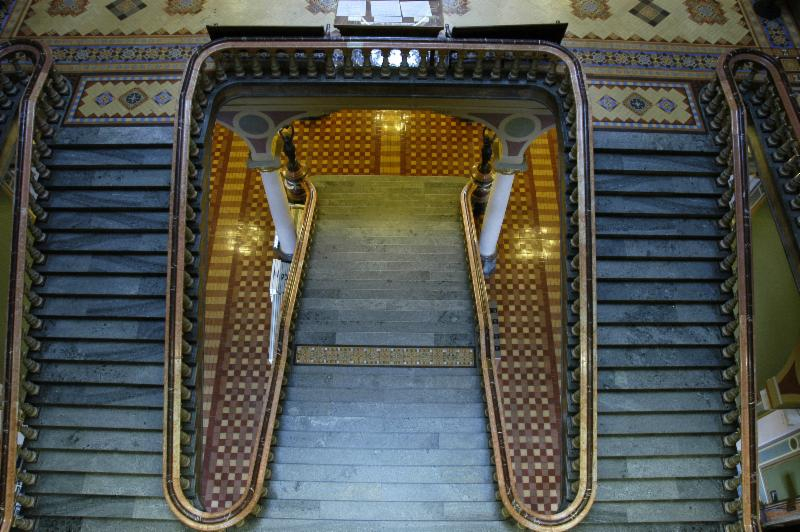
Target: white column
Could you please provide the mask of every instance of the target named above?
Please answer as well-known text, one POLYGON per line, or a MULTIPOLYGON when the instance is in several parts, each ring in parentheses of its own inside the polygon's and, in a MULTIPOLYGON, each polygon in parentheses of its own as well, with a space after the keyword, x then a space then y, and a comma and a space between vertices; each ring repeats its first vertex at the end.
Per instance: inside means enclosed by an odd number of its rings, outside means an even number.
POLYGON ((479 241, 479 250, 484 263, 484 273, 488 275, 494 271, 498 241, 505 215, 513 184, 515 173, 498 173, 492 186, 482 225, 479 241))
POLYGON ((296 243, 296 230, 289 209, 289 205, 285 189, 280 174, 280 168, 273 169, 261 169, 260 171, 270 211, 279 241, 279 246, 282 253, 289 256, 294 254, 296 243))

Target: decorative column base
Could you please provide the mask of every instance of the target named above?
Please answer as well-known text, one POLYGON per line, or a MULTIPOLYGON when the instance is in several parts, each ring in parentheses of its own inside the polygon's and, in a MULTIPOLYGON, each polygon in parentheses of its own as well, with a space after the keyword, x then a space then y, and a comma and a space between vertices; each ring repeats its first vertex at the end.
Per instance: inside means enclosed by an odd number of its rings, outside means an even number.
POLYGON ((302 184, 308 174, 307 169, 301 164, 297 170, 290 170, 285 168, 281 170, 281 177, 283 178, 286 189, 288 200, 292 203, 304 203, 306 198, 305 190, 303 189, 302 184))
POLYGON ((471 179, 476 186, 471 198, 472 208, 475 215, 483 214, 488 203, 492 184, 494 180, 494 174, 491 170, 487 173, 480 172, 479 164, 472 167, 471 179))
POLYGON ((481 259, 484 277, 489 277, 493 274, 496 269, 497 261, 497 254, 496 251, 493 255, 487 256, 481 255, 481 259))
POLYGON ((273 246, 273 250, 276 258, 285 263, 291 263, 293 259, 293 254, 288 254, 281 250, 279 245, 277 246, 273 246))

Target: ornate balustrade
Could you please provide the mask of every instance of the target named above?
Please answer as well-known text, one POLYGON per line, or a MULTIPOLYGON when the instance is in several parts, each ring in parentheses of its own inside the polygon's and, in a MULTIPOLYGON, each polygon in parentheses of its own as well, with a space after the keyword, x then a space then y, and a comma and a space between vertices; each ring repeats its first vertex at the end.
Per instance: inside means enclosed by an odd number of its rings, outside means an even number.
POLYGON ((726 527, 727 532, 759 529, 757 466, 757 441, 755 427, 755 406, 757 399, 754 378, 755 371, 752 322, 753 292, 749 195, 751 188, 748 171, 747 125, 750 119, 744 94, 756 108, 756 114, 765 121, 755 125, 766 137, 767 144, 775 148, 771 155, 773 162, 788 173, 800 130, 796 110, 791 111, 793 104, 773 58, 754 50, 734 50, 722 56, 717 68, 717 78, 704 87, 700 96, 717 144, 722 147, 716 161, 723 168, 717 181, 722 190, 719 200, 720 206, 728 208, 718 224, 729 231, 719 244, 728 254, 719 264, 728 277, 720 286, 728 298, 720 307, 731 319, 722 328, 722 334, 730 339, 722 354, 732 362, 723 372, 723 378, 732 385, 722 396, 731 409, 723 415, 723 422, 737 426, 734 432, 724 437, 724 442, 733 452, 722 461, 733 472, 732 477, 724 481, 724 487, 732 492, 733 498, 724 504, 726 512, 739 515, 740 521, 726 527))
POLYGON ((747 118, 761 145, 769 171, 763 183, 780 228, 780 233, 797 285, 800 290, 800 112, 797 101, 791 96, 789 83, 778 59, 757 50, 745 50, 738 53, 732 67, 732 71, 740 97, 748 112, 747 118))
MULTIPOLYGON (((568 199, 570 227, 569 285, 570 404, 570 465, 574 471, 570 504, 554 515, 543 515, 529 510, 517 495, 510 468, 492 363, 493 347, 482 277, 474 283, 482 343, 480 352, 500 497, 508 514, 524 526, 538 530, 565 530, 585 516, 594 498, 596 482, 596 378, 593 186, 589 112, 580 67, 569 51, 550 43, 381 39, 271 40, 265 41, 225 39, 207 44, 193 55, 185 70, 176 122, 171 196, 165 357, 164 490, 169 506, 183 524, 198 530, 220 530, 240 522, 259 509, 258 501, 264 492, 284 372, 290 347, 292 317, 314 210, 315 194, 311 188, 297 250, 281 310, 281 323, 269 395, 264 404, 250 465, 250 484, 244 496, 222 512, 205 512, 192 504, 191 471, 195 450, 193 417, 198 350, 195 331, 197 319, 199 231, 205 189, 201 177, 207 165, 204 140, 227 90, 270 84, 283 90, 295 84, 324 98, 328 82, 337 87, 365 87, 369 84, 398 87, 408 84, 420 92, 424 86, 469 84, 479 90, 489 87, 508 87, 508 99, 530 97, 514 89, 537 86, 550 94, 567 124, 564 135, 569 150, 562 194, 568 199)), ((481 270, 477 250, 470 246, 472 266, 481 270)), ((369 93, 364 91, 350 89, 350 95, 369 93)))
POLYGON ((0 115, 8 126, 4 143, 15 143, 15 150, 2 161, 5 181, 12 192, 11 259, 5 349, 3 361, 2 464, 0 471, 3 489, 2 516, 2 531, 14 528, 33 530, 34 522, 24 517, 24 509, 35 504, 35 499, 24 494, 24 487, 35 482, 36 476, 26 471, 25 464, 37 460, 36 452, 26 448, 24 441, 36 440, 37 432, 26 424, 26 420, 36 416, 39 411, 27 401, 39 388, 28 379, 29 374, 38 372, 40 367, 34 354, 41 346, 34 333, 43 323, 36 315, 36 309, 44 302, 35 289, 46 281, 36 268, 46 260, 38 246, 47 237, 37 224, 47 219, 46 205, 48 194, 45 183, 50 173, 43 161, 52 154, 46 140, 54 134, 54 125, 60 121, 70 90, 69 81, 52 69, 53 61, 49 49, 37 42, 19 40, 0 44, 0 115))

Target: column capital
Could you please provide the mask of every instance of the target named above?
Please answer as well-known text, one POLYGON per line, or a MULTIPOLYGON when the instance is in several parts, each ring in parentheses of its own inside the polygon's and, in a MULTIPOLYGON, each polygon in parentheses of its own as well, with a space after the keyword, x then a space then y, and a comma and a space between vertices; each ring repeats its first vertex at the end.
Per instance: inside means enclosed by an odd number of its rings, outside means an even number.
POLYGON ((510 158, 502 157, 494 162, 494 172, 498 174, 509 175, 514 175, 526 172, 528 168, 527 164, 524 159, 510 158))
POLYGON ((282 167, 281 160, 278 158, 273 158, 261 160, 255 160, 251 157, 248 161, 247 166, 250 169, 255 169, 261 172, 275 172, 279 171, 282 167))

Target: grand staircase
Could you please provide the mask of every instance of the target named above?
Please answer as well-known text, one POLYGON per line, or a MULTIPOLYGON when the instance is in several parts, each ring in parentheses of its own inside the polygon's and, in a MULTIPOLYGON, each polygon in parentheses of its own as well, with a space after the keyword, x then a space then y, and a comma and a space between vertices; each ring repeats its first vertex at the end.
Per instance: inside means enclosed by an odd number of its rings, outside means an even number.
POLYGON ((172 130, 168 127, 126 128, 77 127, 61 129, 51 143, 53 154, 47 163, 53 174, 47 184, 51 198, 43 203, 50 216, 43 227, 48 236, 42 247, 47 259, 41 271, 46 280, 39 291, 45 302, 38 314, 45 322, 37 337, 43 344, 38 356, 42 369, 33 379, 41 391, 34 399, 41 412, 31 423, 40 435, 30 446, 39 452, 39 460, 28 469, 38 475, 37 483, 27 491, 38 499, 28 516, 38 518, 38 531, 113 530, 150 530, 148 520, 172 520, 162 495, 161 476, 164 307, 168 206, 172 130))
POLYGON ((378 352, 405 347, 426 347, 413 355, 419 365, 438 364, 431 353, 454 347, 470 354, 466 367, 373 367, 302 365, 300 353, 289 379, 264 514, 250 525, 251 529, 290 530, 506 530, 495 495, 479 374, 472 359, 475 342, 474 314, 458 200, 465 178, 369 176, 323 176, 312 178, 319 193, 316 229, 300 303, 295 342, 299 346, 329 347, 328 357, 335 358, 338 349, 360 348, 361 360, 380 364, 378 352))
POLYGON ((458 195, 466 183, 466 178, 407 176, 409 177, 382 176, 316 176, 313 181, 319 192, 318 215, 296 326, 295 344, 299 345, 352 346, 474 347, 475 343, 474 306, 469 282, 458 195))
MULTIPOLYGON (((43 531, 181 530, 164 503, 161 487, 164 283, 171 128, 62 128, 54 138, 46 230, 42 319, 39 394, 31 399, 42 411, 31 423, 40 433, 33 446, 41 455, 29 469, 40 477, 29 491, 39 499, 29 514, 43 531)), ((721 502, 733 497, 721 484, 732 472, 723 468, 722 458, 734 452, 720 438, 734 429, 722 423, 722 345, 721 280, 716 176, 721 169, 712 161, 718 149, 705 134, 596 132, 599 378, 599 482, 596 503, 580 528, 586 530, 716 530, 729 518, 721 502)), ((390 368, 297 366, 291 371, 264 513, 246 525, 250 529, 303 530, 352 530, 395 529, 505 530, 494 495, 477 370, 470 368, 390 368)), ((377 208, 378 195, 365 195, 362 210, 338 204, 328 180, 316 179, 320 193, 319 220, 297 327, 298 345, 396 345, 473 346, 470 311, 455 195, 449 220, 440 220, 406 197, 405 185, 392 184, 397 210, 377 208), (400 205, 408 204, 422 224, 416 230, 395 222, 400 205), (376 267, 357 266, 370 251, 393 257, 376 267), (371 247, 348 249, 333 237, 338 226, 351 244, 370 242, 371 247), (428 260, 423 250, 452 249, 453 259, 428 260), (403 326, 394 336, 368 327, 369 322, 403 326), (359 212, 375 221, 361 228, 343 221, 359 212), (396 227, 398 236, 369 234, 369 227, 396 227), (336 261, 335 276, 316 272, 322 261, 336 261), (378 301, 398 299, 428 303, 398 303, 393 309, 378 301), (417 254, 392 249, 412 245, 417 254), (436 302, 451 296, 444 308, 436 302)), ((463 181, 439 185, 416 177, 420 187, 456 193, 463 181)))
POLYGON ((726 298, 719 286, 725 277, 718 262, 724 257, 718 243, 726 233, 716 224, 724 210, 716 203, 721 189, 715 181, 722 168, 713 161, 720 148, 704 134, 610 132, 595 130, 595 150, 598 304, 598 489, 596 502, 581 528, 593 530, 615 530, 622 526, 645 526, 660 530, 718 530, 719 523, 732 521, 732 517, 724 512, 722 502, 735 496, 721 485, 733 472, 723 467, 722 458, 735 452, 722 444, 722 437, 735 429, 722 423, 722 392, 732 385, 720 376, 727 364, 721 353, 726 344, 719 329, 728 319, 719 308, 726 298))

